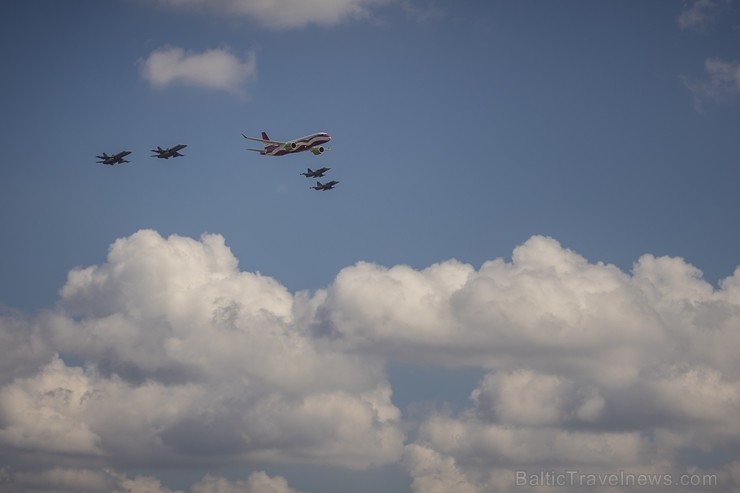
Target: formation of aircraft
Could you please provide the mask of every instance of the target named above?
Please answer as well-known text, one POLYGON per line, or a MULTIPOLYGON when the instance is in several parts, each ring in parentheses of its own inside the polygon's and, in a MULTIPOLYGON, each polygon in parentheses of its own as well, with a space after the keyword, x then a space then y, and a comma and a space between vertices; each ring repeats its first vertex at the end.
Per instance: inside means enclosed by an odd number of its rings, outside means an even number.
MULTIPOLYGON (((159 145, 156 149, 151 149, 154 154, 150 157, 155 157, 165 159, 184 156, 185 155, 178 152, 188 146, 185 144, 180 144, 163 150, 159 145)), ((127 163, 131 162, 123 158, 131 154, 131 151, 122 151, 111 156, 106 153, 96 156, 99 160, 97 163, 108 165, 127 163)))
MULTIPOLYGON (((309 151, 315 155, 320 155, 329 149, 323 146, 331 140, 331 136, 325 132, 320 132, 296 139, 283 142, 272 140, 268 137, 267 133, 263 131, 260 138, 250 137, 240 134, 246 139, 263 143, 263 149, 249 149, 247 150, 258 152, 262 155, 273 156, 280 156, 288 154, 309 151)), ((186 144, 179 144, 169 148, 158 147, 151 150, 152 156, 161 159, 166 159, 185 156, 179 152, 187 146, 186 144)), ((104 153, 96 156, 101 164, 112 165, 131 162, 125 159, 132 151, 122 151, 112 155, 104 153)), ((302 175, 308 178, 321 178, 332 168, 323 167, 315 170, 308 168, 302 175)), ((323 184, 317 180, 316 185, 309 188, 319 191, 325 191, 332 190, 340 181, 333 180, 323 184)))
MULTIPOLYGON (((260 149, 249 148, 250 151, 258 152, 262 155, 271 156, 282 156, 288 154, 309 151, 315 155, 319 155, 329 149, 323 146, 331 140, 331 136, 325 132, 320 132, 296 139, 283 142, 270 139, 266 132, 262 131, 261 138, 250 137, 242 133, 242 136, 246 139, 263 143, 264 148, 260 149)), ((300 174, 308 178, 319 178, 324 176, 331 168, 323 167, 314 171, 308 167, 306 172, 300 174)), ((319 181, 317 181, 315 186, 309 187, 315 190, 322 191, 332 190, 340 181, 333 180, 324 184, 319 181)))
POLYGON ((101 155, 95 156, 100 160, 96 162, 103 164, 108 165, 122 164, 131 162, 123 158, 131 154, 131 151, 122 151, 112 155, 109 155, 103 152, 101 155))
POLYGON ((314 155, 318 155, 328 150, 323 146, 331 140, 331 136, 325 132, 320 132, 296 139, 284 142, 269 139, 267 133, 263 131, 260 138, 248 137, 242 133, 242 136, 246 139, 254 141, 262 142, 264 146, 263 149, 249 149, 247 150, 258 152, 262 155, 277 156, 305 151, 311 151, 314 155))
POLYGON ((331 168, 326 167, 322 167, 322 168, 315 170, 310 169, 312 168, 307 168, 306 172, 300 174, 308 178, 318 178, 323 177, 325 173, 331 169, 331 168))
POLYGON ((157 153, 152 155, 152 157, 156 157, 162 159, 167 159, 171 158, 185 156, 178 152, 188 146, 185 144, 180 144, 163 150, 160 146, 150 152, 157 153))

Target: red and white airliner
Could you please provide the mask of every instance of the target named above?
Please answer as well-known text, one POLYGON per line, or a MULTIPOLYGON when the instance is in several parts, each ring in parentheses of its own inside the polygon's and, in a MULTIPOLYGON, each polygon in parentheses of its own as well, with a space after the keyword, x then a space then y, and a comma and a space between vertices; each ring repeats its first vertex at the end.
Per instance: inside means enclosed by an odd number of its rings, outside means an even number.
POLYGON ((285 142, 270 140, 266 132, 262 132, 262 138, 249 137, 241 133, 245 139, 261 142, 265 145, 263 149, 249 149, 247 150, 258 152, 262 155, 277 156, 305 151, 310 151, 315 155, 319 155, 328 149, 323 146, 330 141, 331 137, 328 133, 324 132, 315 133, 307 136, 285 142))

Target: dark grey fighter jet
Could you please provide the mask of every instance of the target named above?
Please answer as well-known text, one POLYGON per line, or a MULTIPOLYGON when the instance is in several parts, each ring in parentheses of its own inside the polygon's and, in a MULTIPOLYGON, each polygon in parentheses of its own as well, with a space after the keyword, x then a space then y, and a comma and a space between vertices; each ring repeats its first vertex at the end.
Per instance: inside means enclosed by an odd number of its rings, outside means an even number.
POLYGON ((171 157, 178 157, 185 156, 178 152, 188 146, 184 144, 180 144, 173 147, 167 149, 163 149, 159 146, 150 152, 157 153, 152 155, 152 157, 156 157, 162 159, 168 159, 171 157))
POLYGON ((331 168, 326 167, 322 167, 322 168, 315 170, 310 169, 312 168, 307 168, 307 172, 301 173, 300 174, 308 178, 316 178, 323 177, 325 173, 331 169, 331 168))
POLYGON ((107 165, 112 165, 125 163, 129 163, 130 161, 123 159, 131 153, 131 151, 121 151, 121 152, 111 155, 103 153, 101 155, 95 156, 100 160, 96 162, 107 165))
POLYGON ((326 191, 331 190, 340 182, 338 181, 333 180, 331 181, 323 184, 319 181, 317 181, 315 186, 311 187, 312 189, 320 191, 326 191))

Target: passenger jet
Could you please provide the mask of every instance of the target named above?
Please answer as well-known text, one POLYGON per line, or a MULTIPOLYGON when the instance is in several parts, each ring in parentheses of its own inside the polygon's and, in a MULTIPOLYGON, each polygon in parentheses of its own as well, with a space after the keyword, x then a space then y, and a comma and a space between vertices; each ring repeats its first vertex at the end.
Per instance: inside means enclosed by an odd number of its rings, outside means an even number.
POLYGON ((241 133, 245 139, 261 142, 265 145, 263 149, 249 149, 247 150, 258 152, 262 155, 277 156, 305 151, 310 151, 315 155, 319 155, 328 149, 323 146, 330 141, 331 137, 328 133, 324 132, 315 133, 301 138, 285 142, 271 140, 265 132, 262 132, 262 138, 249 137, 241 133))

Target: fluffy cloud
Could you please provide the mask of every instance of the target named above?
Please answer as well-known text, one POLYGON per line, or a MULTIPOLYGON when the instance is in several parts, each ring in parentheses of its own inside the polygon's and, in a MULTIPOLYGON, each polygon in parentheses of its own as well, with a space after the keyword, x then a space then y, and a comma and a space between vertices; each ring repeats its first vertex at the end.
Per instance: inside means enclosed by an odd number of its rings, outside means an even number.
POLYGON ((558 375, 538 374, 530 370, 517 370, 517 371, 493 373, 486 376, 479 387, 475 389, 471 395, 476 404, 477 411, 492 420, 519 425, 534 426, 561 425, 575 420, 589 422, 598 419, 604 408, 604 398, 595 391, 582 392, 574 386, 573 382, 558 375))
POLYGON ((701 278, 701 271, 678 258, 643 256, 634 265, 631 274, 601 263, 592 263, 550 238, 534 237, 514 250, 510 263, 501 258, 484 263, 480 269, 451 260, 419 271, 405 266, 384 267, 363 263, 344 269, 324 292, 318 293, 312 331, 346 351, 353 350, 427 364, 482 367, 491 370, 471 395, 474 406, 456 416, 434 415, 420 425, 416 441, 407 447, 404 461, 418 492, 454 489, 477 491, 504 491, 513 486, 516 468, 589 468, 597 473, 621 470, 681 475, 686 472, 681 454, 726 450, 740 445, 740 364, 734 354, 740 340, 740 268, 716 289, 701 278))
MULTIPOLYGON (((638 476, 650 477, 668 491, 698 491, 697 486, 733 491, 740 485, 736 457, 729 454, 718 467, 702 469, 685 462, 686 456, 697 450, 722 454, 727 445, 740 443, 735 417, 740 409, 740 382, 722 383, 718 375, 695 371, 671 378, 645 382, 649 390, 603 388, 582 391, 576 382, 558 376, 539 374, 526 370, 488 374, 472 394, 473 406, 453 417, 442 413, 430 417, 421 425, 415 442, 406 447, 403 464, 413 479, 413 490, 418 493, 430 491, 455 491, 492 492, 539 491, 542 486, 576 487, 591 486, 583 491, 620 491, 633 488, 638 476), (624 472, 634 479, 618 479, 618 489, 601 488, 586 478, 569 476, 569 471, 601 480, 624 472), (560 475, 557 483, 545 483, 542 473, 560 475), (523 473, 534 475, 535 480, 520 482, 523 473), (639 419, 623 418, 634 412, 639 419)), ((664 491, 662 487, 646 491, 664 491)))
POLYGON ((370 8, 388 3, 393 0, 315 0, 308 2, 297 0, 274 0, 270 1, 252 0, 153 0, 158 3, 172 8, 198 10, 210 12, 241 15, 250 18, 267 27, 276 29, 297 28, 309 25, 331 26, 351 18, 364 18, 370 15, 370 8))
MULTIPOLYGON (((451 259, 420 270, 405 266, 384 267, 364 262, 343 269, 325 290, 291 293, 273 278, 243 271, 220 235, 205 235, 199 240, 144 231, 112 243, 105 264, 73 269, 61 290, 58 307, 31 318, 7 311, 0 320, 0 351, 13 364, 0 364, 0 456, 15 468, 0 471, 0 480, 27 481, 33 471, 90 485, 90 491, 121 489, 167 491, 154 477, 128 478, 104 471, 143 466, 298 463, 362 468, 401 460, 417 491, 516 491, 516 470, 576 469, 596 473, 628 472, 659 474, 711 473, 728 488, 738 484, 737 459, 731 451, 740 448, 740 365, 736 349, 740 343, 740 268, 715 288, 703 280, 701 272, 681 259, 643 255, 628 273, 612 265, 593 263, 548 237, 535 236, 515 249, 510 260, 494 259, 477 268, 451 259), (403 422, 383 366, 388 360, 454 367, 479 367, 488 372, 471 392, 470 407, 456 414, 432 411, 416 425, 403 422), (705 470, 695 469, 690 458, 707 454, 715 462, 705 470), (404 446, 406 425, 413 437, 404 446)), ((291 491, 281 480, 258 475, 237 483, 209 475, 191 491, 291 491)))
POLYGON ((485 262, 480 269, 451 260, 419 271, 401 265, 390 268, 364 263, 343 269, 328 289, 316 295, 323 299, 315 308, 312 331, 333 341, 336 345, 424 363, 508 369, 524 366, 549 374, 578 373, 595 383, 628 383, 640 378, 641 367, 665 368, 681 360, 693 365, 718 364, 734 378, 740 375, 740 368, 726 343, 738 343, 738 290, 740 271, 724 281, 719 291, 701 279, 701 272, 679 259, 646 255, 638 260, 631 276, 612 265, 593 264, 549 238, 534 237, 514 250, 510 264, 502 259, 485 262))
POLYGON ((437 452, 427 447, 416 445, 409 445, 404 455, 404 465, 413 478, 412 486, 414 491, 429 493, 446 493, 450 492, 469 493, 475 493, 479 492, 479 487, 471 482, 466 475, 457 466, 453 458, 449 457, 443 457, 437 452))
POLYGON ((34 372, 43 364, 51 359, 53 352, 45 339, 42 329, 36 321, 11 310, 5 310, 0 307, 0 387, 18 377, 26 376, 34 372))
POLYGON ((201 53, 190 53, 178 47, 167 46, 153 51, 146 59, 140 60, 140 64, 142 76, 154 87, 160 88, 175 84, 181 84, 209 89, 225 91, 243 96, 245 92, 245 84, 256 77, 256 56, 254 52, 250 52, 244 62, 225 49, 218 49, 208 50, 201 53))
POLYGON ((106 264, 73 270, 61 291, 60 308, 41 316, 48 343, 65 358, 55 357, 32 374, 14 378, 0 390, 0 448, 32 450, 50 456, 105 457, 111 465, 134 464, 211 463, 218 460, 330 464, 356 468, 393 461, 399 457, 403 441, 398 409, 393 406, 381 363, 375 359, 339 353, 315 343, 293 322, 293 295, 271 278, 239 271, 236 260, 220 236, 207 235, 200 241, 174 236, 166 239, 151 231, 142 231, 112 244, 106 264), (85 361, 85 367, 70 366, 64 360, 85 361))
POLYGON ((31 378, 18 379, 0 391, 0 414, 5 425, 0 431, 0 442, 12 447, 38 449, 53 452, 99 455, 103 452, 98 445, 99 437, 91 431, 88 422, 80 415, 84 412, 86 401, 93 398, 92 388, 80 370, 66 368, 60 359, 56 359, 37 375, 31 378))

